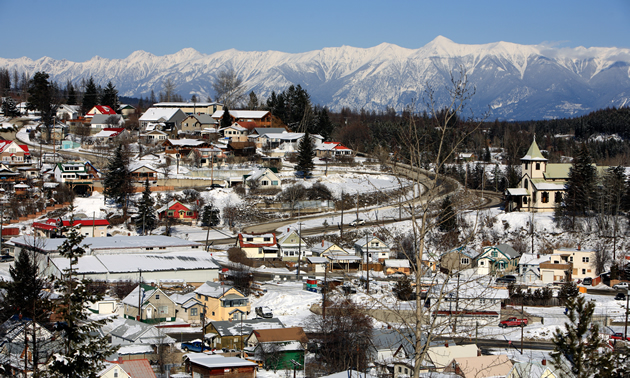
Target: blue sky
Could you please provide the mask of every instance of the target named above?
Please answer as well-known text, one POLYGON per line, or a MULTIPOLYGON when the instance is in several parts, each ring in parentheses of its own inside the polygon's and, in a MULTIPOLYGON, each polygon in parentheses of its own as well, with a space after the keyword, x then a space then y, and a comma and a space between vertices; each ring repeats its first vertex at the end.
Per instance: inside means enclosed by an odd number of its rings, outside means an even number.
POLYGON ((386 42, 409 48, 420 48, 440 34, 458 43, 475 44, 505 41, 523 44, 547 43, 559 47, 593 46, 630 48, 630 2, 626 0, 570 1, 506 0, 446 1, 442 0, 376 1, 371 0, 267 1, 172 1, 112 0, 103 2, 70 0, 0 0, 0 24, 3 34, 0 40, 0 58, 18 58, 24 56, 35 59, 45 56, 74 61, 85 61, 96 55, 106 58, 125 58, 135 50, 144 50, 157 55, 171 54, 189 46, 206 55, 231 48, 244 51, 259 51, 274 50, 295 53, 340 46, 371 47, 386 42))

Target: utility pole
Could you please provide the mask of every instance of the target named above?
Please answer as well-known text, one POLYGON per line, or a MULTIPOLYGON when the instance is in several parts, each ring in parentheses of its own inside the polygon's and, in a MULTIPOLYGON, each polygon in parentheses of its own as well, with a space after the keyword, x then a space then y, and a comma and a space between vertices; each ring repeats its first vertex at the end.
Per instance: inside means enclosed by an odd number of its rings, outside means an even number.
POLYGON ((343 234, 344 218, 344 209, 345 205, 344 198, 344 192, 342 189, 341 196, 341 215, 340 234, 340 238, 343 239, 343 234))
POLYGON ((298 237, 299 245, 298 256, 296 274, 296 280, 299 280, 300 265, 301 255, 301 229, 300 212, 301 206, 298 206, 298 222, 299 230, 298 237))
POLYGON ((327 272, 328 262, 324 263, 325 273, 324 283, 323 292, 323 298, 322 311, 323 319, 327 318, 326 317, 326 303, 328 286, 327 283, 327 272))
POLYGON ((142 300, 142 277, 141 273, 142 273, 141 269, 139 269, 139 290, 138 309, 138 321, 142 322, 142 314, 141 310, 142 300))
POLYGON ((369 294, 369 270, 370 266, 369 259, 369 230, 368 233, 366 235, 366 261, 367 265, 366 280, 366 293, 369 294))
POLYGON ((627 341, 628 318, 629 310, 628 305, 629 307, 630 301, 630 296, 629 298, 630 293, 630 289, 626 289, 626 313, 625 324, 624 337, 624 341, 627 341))
POLYGON ((523 344, 524 334, 524 328, 523 319, 525 319, 524 314, 524 302, 523 298, 519 298, 521 299, 521 340, 521 354, 523 354, 523 350, 524 348, 523 344))

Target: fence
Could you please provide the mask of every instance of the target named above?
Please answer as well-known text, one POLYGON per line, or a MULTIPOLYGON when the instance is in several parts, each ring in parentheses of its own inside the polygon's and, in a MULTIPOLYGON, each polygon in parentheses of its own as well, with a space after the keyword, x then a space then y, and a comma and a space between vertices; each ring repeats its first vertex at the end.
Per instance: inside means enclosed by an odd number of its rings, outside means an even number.
POLYGON ((513 298, 505 299, 502 303, 506 306, 519 306, 542 307, 560 307, 565 306, 566 299, 562 298, 555 298, 544 299, 534 298, 513 298))

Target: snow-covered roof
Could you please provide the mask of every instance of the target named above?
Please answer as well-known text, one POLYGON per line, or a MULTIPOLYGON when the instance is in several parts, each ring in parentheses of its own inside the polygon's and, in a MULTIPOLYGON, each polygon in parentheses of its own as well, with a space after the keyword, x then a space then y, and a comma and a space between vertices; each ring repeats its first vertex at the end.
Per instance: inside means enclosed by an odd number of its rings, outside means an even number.
POLYGON ((221 337, 229 336, 246 335, 250 334, 253 330, 264 329, 284 328, 284 324, 279 319, 275 318, 263 319, 258 318, 256 319, 247 319, 242 321, 242 333, 241 330, 241 321, 237 322, 223 321, 212 321, 211 323, 221 337))
POLYGON ((142 306, 144 307, 145 302, 149 299, 151 295, 159 289, 146 285, 142 284, 135 287, 126 297, 121 300, 122 304, 129 305, 137 308, 139 303, 140 297, 139 299, 140 293, 142 296, 142 306))
POLYGON ((168 140, 172 145, 177 146, 198 146, 206 143, 206 141, 194 139, 171 139, 169 138, 168 140))
MULTIPOLYGON (((229 114, 233 117, 239 119, 243 118, 254 119, 260 119, 266 116, 270 112, 268 111, 244 110, 228 110, 229 114)), ((216 119, 223 117, 224 110, 218 110, 211 116, 216 119)))
POLYGON ((310 256, 312 257, 306 257, 308 263, 315 264, 323 264, 328 263, 328 259, 324 257, 316 257, 310 256))
POLYGON ((156 108, 152 107, 147 110, 139 119, 141 121, 168 121, 177 113, 182 111, 178 108, 156 108))
POLYGON ((385 267, 398 268, 410 268, 410 265, 409 260, 405 259, 388 259, 384 261, 385 267))
POLYGON ((551 256, 547 255, 534 254, 528 253, 526 253, 520 256, 519 265, 538 265, 543 262, 549 261, 551 256))
POLYGON ((248 176, 246 180, 250 181, 255 181, 257 180, 267 173, 267 171, 274 173, 268 168, 256 168, 248 173, 248 176))
POLYGON ((207 281, 207 282, 197 288, 194 293, 215 298, 219 298, 224 295, 224 293, 228 291, 234 287, 229 285, 224 285, 220 283, 216 282, 207 281))
MULTIPOLYGON (((125 236, 103 237, 86 237, 83 241, 82 245, 88 247, 89 250, 94 251, 105 249, 127 249, 144 248, 175 247, 198 247, 203 244, 187 240, 160 235, 149 235, 147 236, 125 236)), ((66 241, 66 238, 44 239, 39 239, 35 240, 32 236, 25 235, 13 238, 8 242, 15 245, 30 247, 34 245, 40 250, 46 252, 56 252, 58 248, 66 241)))
MULTIPOLYGON (((80 257, 77 264, 74 267, 79 274, 126 273, 136 273, 142 270, 143 272, 170 271, 180 271, 183 279, 186 271, 197 270, 201 270, 218 269, 219 267, 208 253, 204 251, 191 251, 189 252, 174 252, 155 254, 122 254, 91 255, 80 257)), ((69 268, 68 258, 51 258, 51 262, 60 270, 69 268)))
POLYGON ((195 106, 202 107, 206 107, 216 105, 221 105, 220 103, 216 102, 160 102, 153 105, 155 107, 191 107, 195 106))
POLYGON ((236 357, 227 357, 218 354, 212 355, 201 353, 189 353, 184 356, 192 363, 202 366, 206 368, 219 368, 242 367, 257 367, 257 363, 252 362, 247 360, 236 357))
POLYGON ((551 182, 536 182, 534 179, 532 182, 536 189, 540 191, 547 190, 552 191, 565 190, 565 183, 551 182))
POLYGON ((528 196, 529 194, 527 189, 521 188, 508 188, 506 190, 509 196, 528 196))
POLYGON ((521 158, 521 160, 536 161, 547 161, 547 160, 542 154, 535 140, 533 140, 532 144, 531 144, 529 149, 524 157, 521 158))

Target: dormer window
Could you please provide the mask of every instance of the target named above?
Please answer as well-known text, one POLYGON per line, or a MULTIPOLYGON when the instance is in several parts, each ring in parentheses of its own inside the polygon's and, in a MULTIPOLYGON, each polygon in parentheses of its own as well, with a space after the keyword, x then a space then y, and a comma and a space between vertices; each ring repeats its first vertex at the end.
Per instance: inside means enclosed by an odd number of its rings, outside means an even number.
POLYGON ((529 169, 528 168, 528 164, 529 163, 525 162, 525 170, 529 169))

